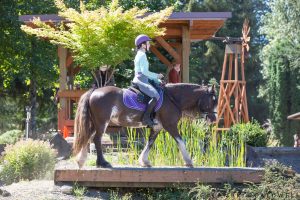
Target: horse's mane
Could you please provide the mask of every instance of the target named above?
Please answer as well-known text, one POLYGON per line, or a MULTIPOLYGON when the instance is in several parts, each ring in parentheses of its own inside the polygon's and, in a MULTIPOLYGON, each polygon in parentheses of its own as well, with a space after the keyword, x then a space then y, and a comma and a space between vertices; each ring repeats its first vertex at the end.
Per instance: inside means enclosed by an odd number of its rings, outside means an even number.
MULTIPOLYGON (((165 87, 166 90, 168 95, 175 104, 177 104, 177 108, 178 107, 181 107, 190 103, 190 98, 198 98, 198 97, 194 95, 190 95, 196 91, 200 92, 201 91, 205 92, 208 88, 208 86, 206 85, 201 85, 189 83, 179 83, 171 84, 173 83, 169 84, 166 84, 165 87), (183 95, 183 94, 187 94, 188 95, 183 95), (188 100, 186 99, 187 97, 188 99, 188 100), (183 99, 183 101, 180 100, 183 99), (178 105, 179 102, 180 105, 178 105)), ((192 106, 187 108, 187 107, 181 110, 182 111, 187 114, 191 116, 198 112, 198 108, 197 104, 196 104, 192 106)))
POLYGON ((200 88, 207 89, 208 87, 209 86, 196 84, 190 83, 169 83, 164 86, 169 89, 169 88, 172 89, 180 89, 184 88, 195 89, 200 88))

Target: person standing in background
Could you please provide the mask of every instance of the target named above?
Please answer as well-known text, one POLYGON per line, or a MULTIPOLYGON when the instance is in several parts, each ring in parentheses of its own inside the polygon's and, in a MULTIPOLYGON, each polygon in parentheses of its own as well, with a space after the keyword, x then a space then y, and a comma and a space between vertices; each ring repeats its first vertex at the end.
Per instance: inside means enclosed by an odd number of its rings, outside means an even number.
POLYGON ((179 63, 175 61, 173 61, 172 64, 172 69, 169 71, 168 76, 168 82, 171 83, 178 83, 182 82, 180 80, 181 73, 180 72, 180 63, 179 63))

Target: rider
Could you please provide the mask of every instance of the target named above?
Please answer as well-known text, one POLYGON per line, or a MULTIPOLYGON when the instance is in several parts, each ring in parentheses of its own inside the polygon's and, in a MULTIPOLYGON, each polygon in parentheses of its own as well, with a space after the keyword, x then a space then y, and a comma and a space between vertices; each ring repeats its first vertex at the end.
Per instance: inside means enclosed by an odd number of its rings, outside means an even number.
POLYGON ((150 117, 159 98, 159 94, 154 87, 150 84, 149 83, 149 79, 150 79, 157 83, 161 83, 161 77, 162 79, 164 75, 155 73, 149 71, 149 64, 147 59, 146 52, 149 51, 151 39, 146 35, 140 35, 136 37, 135 41, 135 45, 137 48, 137 53, 134 60, 135 72, 135 76, 132 82, 136 84, 142 92, 151 97, 151 99, 148 104, 142 120, 143 124, 150 126, 156 125, 150 117))

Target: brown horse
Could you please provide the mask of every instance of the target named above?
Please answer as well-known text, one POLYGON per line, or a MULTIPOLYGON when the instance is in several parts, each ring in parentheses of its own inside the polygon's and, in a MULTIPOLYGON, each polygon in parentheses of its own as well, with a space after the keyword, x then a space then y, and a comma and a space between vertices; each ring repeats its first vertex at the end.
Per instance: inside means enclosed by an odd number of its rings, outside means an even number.
MULTIPOLYGON (((77 163, 81 169, 87 157, 87 145, 92 137, 97 153, 97 167, 112 167, 104 158, 101 147, 101 138, 103 134, 108 126, 137 127, 145 127, 141 122, 143 111, 134 110, 126 107, 123 103, 123 89, 111 86, 95 89, 92 89, 83 94, 79 102, 75 119, 75 131, 74 153, 77 157, 77 163)), ((186 166, 193 167, 192 161, 186 150, 185 145, 177 129, 177 125, 184 112, 206 114, 206 118, 212 121, 216 120, 214 112, 217 102, 214 86, 210 87, 193 84, 181 84, 167 84, 164 88, 164 100, 162 106, 156 113, 155 118, 158 124, 151 128, 149 139, 142 152, 139 158, 139 162, 141 166, 150 167, 150 163, 148 160, 149 151, 162 127, 170 133, 177 143, 178 147, 182 154, 186 166)))

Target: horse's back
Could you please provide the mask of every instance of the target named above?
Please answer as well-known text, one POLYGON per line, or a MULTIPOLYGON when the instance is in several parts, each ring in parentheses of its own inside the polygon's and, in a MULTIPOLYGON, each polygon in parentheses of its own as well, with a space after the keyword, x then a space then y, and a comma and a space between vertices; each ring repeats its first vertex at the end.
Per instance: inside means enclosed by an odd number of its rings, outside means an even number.
POLYGON ((122 99, 122 89, 114 86, 105 86, 107 87, 102 87, 95 90, 94 91, 91 96, 90 99, 90 104, 91 106, 96 104, 97 105, 101 104, 99 105, 107 106, 115 104, 122 99))

